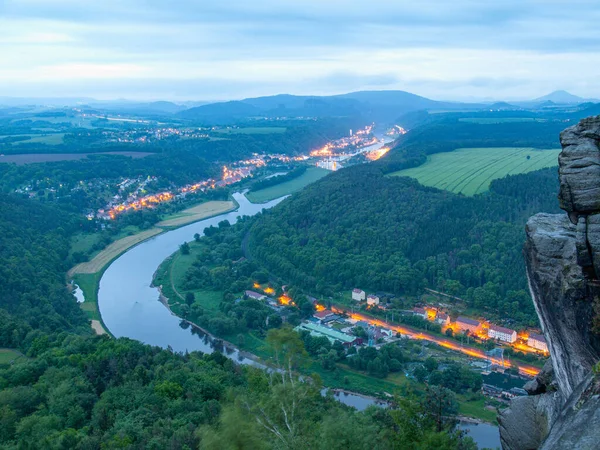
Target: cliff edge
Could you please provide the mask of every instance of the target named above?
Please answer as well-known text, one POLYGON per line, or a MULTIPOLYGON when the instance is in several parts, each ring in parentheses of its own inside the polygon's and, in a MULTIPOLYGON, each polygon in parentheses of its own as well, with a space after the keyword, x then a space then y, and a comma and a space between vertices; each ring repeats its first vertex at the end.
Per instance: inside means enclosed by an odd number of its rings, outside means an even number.
POLYGON ((585 119, 560 133, 562 151, 559 156, 559 203, 566 215, 538 214, 529 220, 526 227, 526 241, 524 252, 531 295, 552 357, 538 376, 525 387, 530 395, 513 400, 510 407, 499 415, 501 440, 504 450, 521 450, 596 449, 600 448, 600 382, 593 370, 600 358, 600 116, 585 119))

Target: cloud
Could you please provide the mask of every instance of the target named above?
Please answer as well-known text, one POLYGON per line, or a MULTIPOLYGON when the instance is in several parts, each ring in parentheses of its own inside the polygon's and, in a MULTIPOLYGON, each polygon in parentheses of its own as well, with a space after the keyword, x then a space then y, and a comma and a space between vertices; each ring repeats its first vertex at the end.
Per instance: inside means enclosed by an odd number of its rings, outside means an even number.
POLYGON ((193 98, 197 99, 234 98, 260 93, 289 92, 309 94, 373 88, 420 89, 419 94, 443 98, 478 95, 536 96, 557 88, 573 89, 586 96, 600 96, 597 79, 600 74, 600 33, 596 32, 600 17, 600 3, 586 0, 569 3, 552 0, 504 0, 498 3, 475 0, 436 1, 360 0, 254 0, 202 1, 180 0, 174 4, 158 0, 143 0, 88 2, 68 0, 0 0, 0 49, 2 55, 0 95, 12 95, 15 90, 35 96, 59 93, 112 97, 193 98), (137 79, 144 90, 129 82, 137 79))

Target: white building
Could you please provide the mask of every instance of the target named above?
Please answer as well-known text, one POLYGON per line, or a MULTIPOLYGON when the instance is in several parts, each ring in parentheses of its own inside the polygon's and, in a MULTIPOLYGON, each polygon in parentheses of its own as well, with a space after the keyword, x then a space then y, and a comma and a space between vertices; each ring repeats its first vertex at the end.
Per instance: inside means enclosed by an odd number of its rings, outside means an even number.
POLYGON ((352 299, 356 301, 364 301, 366 298, 366 294, 363 290, 355 288, 352 292, 352 299))
POLYGON ((427 311, 423 308, 419 307, 414 307, 413 310, 413 314, 419 316, 424 319, 426 320, 428 317, 427 311))
POLYGON ((495 325, 491 325, 488 332, 488 337, 492 339, 497 339, 504 342, 513 343, 517 340, 517 334, 515 330, 510 329, 502 327, 495 325))
POLYGON ((380 298, 375 295, 372 294, 367 297, 367 304, 370 305, 379 305, 380 300, 378 299, 380 298))
POLYGON ((448 314, 442 312, 438 312, 436 317, 435 322, 443 326, 448 326, 450 323, 450 318, 448 314))
POLYGON ((544 337, 545 336, 534 334, 530 334, 528 338, 527 343, 528 346, 544 352, 548 352, 548 348, 547 343, 544 337))
POLYGON ((267 296, 250 290, 246 290, 245 292, 245 296, 248 298, 257 300, 262 301, 267 299, 267 296))

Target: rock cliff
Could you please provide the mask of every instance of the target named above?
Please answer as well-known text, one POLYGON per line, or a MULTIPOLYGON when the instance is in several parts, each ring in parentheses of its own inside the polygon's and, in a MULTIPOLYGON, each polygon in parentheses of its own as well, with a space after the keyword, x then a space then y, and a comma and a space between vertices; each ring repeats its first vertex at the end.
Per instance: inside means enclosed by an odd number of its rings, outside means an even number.
POLYGON ((600 297, 600 116, 585 119, 561 133, 562 152, 559 156, 559 205, 568 215, 538 214, 530 219, 526 227, 526 242, 524 251, 531 294, 551 355, 551 360, 536 378, 525 386, 530 396, 514 399, 509 409, 500 414, 499 419, 502 445, 505 450, 527 450, 540 448, 545 450, 572 449, 600 449, 600 383, 593 372, 593 367, 600 359, 600 328, 598 324, 600 297))

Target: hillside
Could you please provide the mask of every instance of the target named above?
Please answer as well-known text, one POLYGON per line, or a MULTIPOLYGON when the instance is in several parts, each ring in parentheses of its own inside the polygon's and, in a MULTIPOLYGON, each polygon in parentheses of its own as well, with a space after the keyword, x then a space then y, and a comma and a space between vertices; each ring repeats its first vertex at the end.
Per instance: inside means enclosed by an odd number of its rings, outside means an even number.
POLYGON ((330 96, 298 96, 286 94, 210 104, 188 109, 179 113, 180 117, 187 119, 200 119, 209 117, 218 118, 222 120, 254 116, 277 117, 285 116, 292 117, 359 116, 379 122, 391 122, 400 114, 423 109, 455 109, 466 108, 477 109, 483 107, 482 105, 441 102, 433 100, 403 91, 362 91, 345 94, 330 96))

